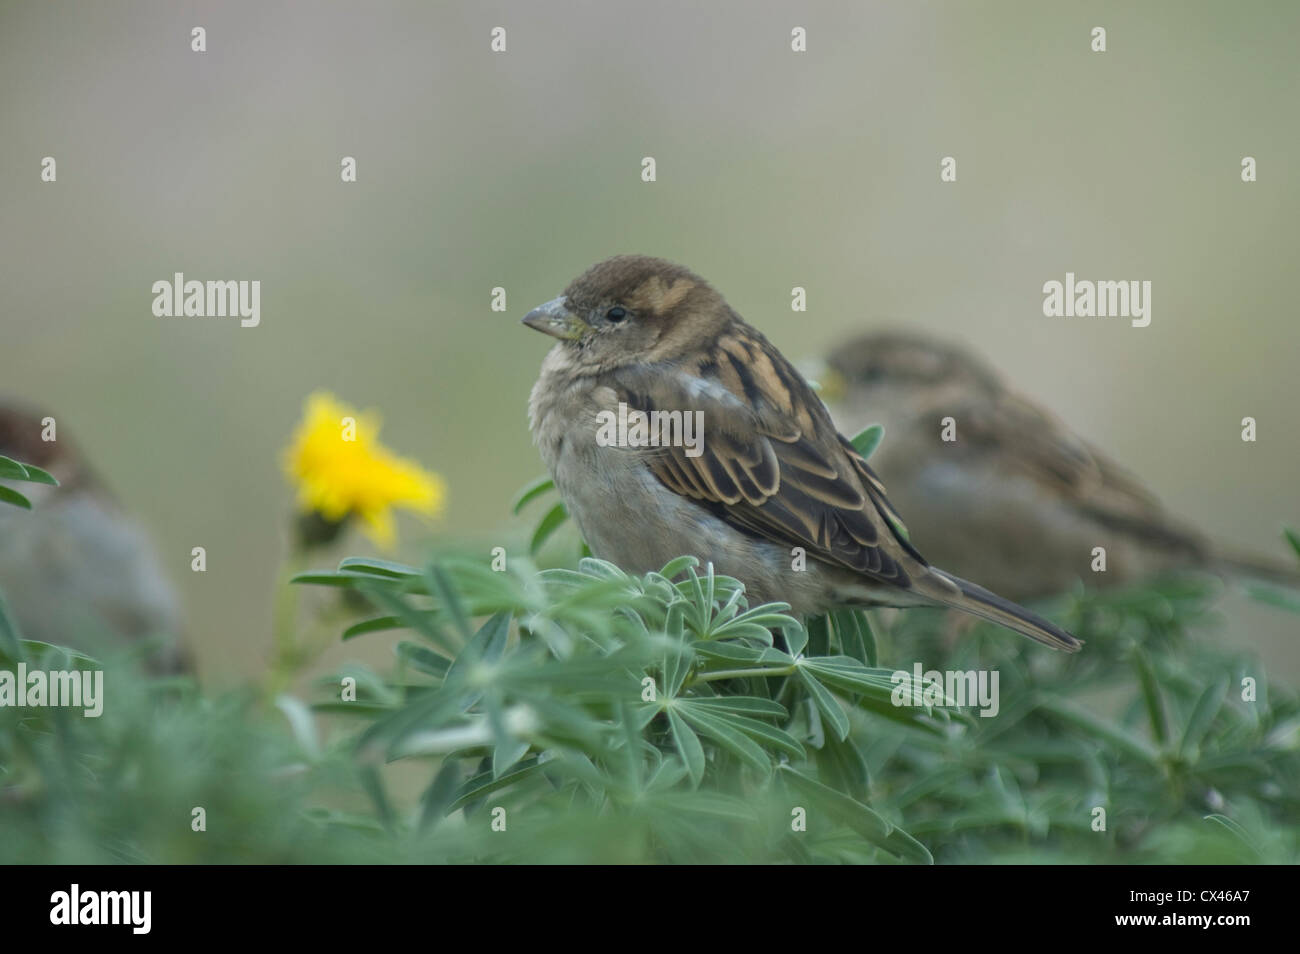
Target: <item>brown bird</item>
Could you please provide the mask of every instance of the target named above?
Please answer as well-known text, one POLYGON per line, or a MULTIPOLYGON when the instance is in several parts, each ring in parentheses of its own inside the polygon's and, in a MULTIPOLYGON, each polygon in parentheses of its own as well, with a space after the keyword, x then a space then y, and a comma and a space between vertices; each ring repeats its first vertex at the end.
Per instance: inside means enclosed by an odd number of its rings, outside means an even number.
POLYGON ((1300 580, 1295 568, 1266 558, 1227 554, 1193 528, 1169 516, 1145 486, 1043 408, 1012 391, 991 368, 966 351, 915 332, 878 332, 861 335, 835 348, 828 358, 822 393, 837 424, 850 434, 877 422, 884 426, 884 438, 870 460, 907 516, 910 540, 940 563, 1016 600, 1063 593, 1081 579, 1092 585, 1130 583, 1171 570, 1192 568, 1245 573, 1296 585, 1300 580), (1105 548, 1105 572, 1092 571, 1096 546, 1105 548), (942 440, 943 419, 953 418, 956 441, 942 440))
POLYGON ((680 554, 694 555, 744 582, 751 601, 786 601, 798 613, 812 613, 843 605, 947 605, 990 620, 1055 648, 1077 652, 1080 642, 1053 623, 985 589, 929 565, 898 529, 900 522, 880 481, 847 439, 837 432, 825 407, 794 367, 704 280, 683 267, 644 256, 619 256, 595 265, 569 285, 561 296, 529 313, 523 323, 561 340, 547 355, 529 401, 533 436, 559 492, 594 554, 633 572, 655 571, 680 554), (650 439, 670 446, 645 446, 646 434, 631 428, 611 442, 609 421, 632 413, 660 413, 650 439), (686 421, 702 423, 702 440, 691 444, 686 421))
MULTIPOLYGON (((0 455, 47 470, 60 482, 58 487, 32 483, 8 484, 32 501, 32 511, 0 504, 0 589, 24 637, 96 654, 102 650, 120 648, 144 637, 174 638, 182 631, 179 602, 144 531, 116 502, 57 423, 56 440, 42 440, 45 415, 20 405, 0 402, 0 455)), ((149 668, 161 674, 190 670, 189 656, 178 643, 165 640, 148 661, 149 668)))

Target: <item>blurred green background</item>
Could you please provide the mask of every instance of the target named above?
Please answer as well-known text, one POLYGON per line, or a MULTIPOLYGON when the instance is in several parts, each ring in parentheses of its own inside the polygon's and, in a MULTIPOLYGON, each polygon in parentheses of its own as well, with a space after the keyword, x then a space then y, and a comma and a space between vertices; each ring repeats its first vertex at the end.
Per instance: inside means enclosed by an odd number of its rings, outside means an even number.
MULTIPOLYGON (((517 321, 592 262, 621 251, 664 255, 695 268, 793 359, 817 355, 859 328, 905 324, 965 342, 1149 483, 1171 508, 1225 543, 1280 554, 1279 526, 1300 524, 1294 226, 1300 206, 1296 3, 389 3, 0 3, 0 392, 45 404, 154 535, 185 603, 202 672, 219 683, 261 671, 268 655, 275 576, 286 550, 292 500, 278 461, 307 393, 320 387, 385 414, 384 441, 446 477, 450 507, 434 527, 405 522, 399 556, 418 558, 435 538, 518 545, 531 521, 508 517, 510 494, 543 468, 526 432, 525 401, 547 344, 517 321), (1041 285, 1069 271, 1082 278, 1152 280, 1153 323, 1043 318, 1041 285), (153 317, 151 284, 180 270, 195 279, 260 279, 262 324, 153 317), (808 288, 808 314, 790 313, 791 286, 808 288), (340 157, 357 157, 359 182, 340 183, 340 157), (190 547, 207 547, 208 572, 190 573, 190 547), (1259 182, 1240 182, 1241 156, 1257 157, 1259 182), (939 160, 957 157, 958 182, 940 183, 939 160), (489 52, 492 27, 508 29, 508 53, 489 52), (790 52, 791 27, 808 29, 808 53, 790 52), (1106 26, 1109 51, 1090 52, 1089 30, 1106 26), (40 160, 57 158, 58 184, 40 182, 40 160), (1259 442, 1242 443, 1239 421, 1257 417, 1259 442), (207 53, 190 52, 191 27, 207 28, 207 53), (507 288, 509 312, 490 311, 490 290, 507 288), (641 157, 656 157, 658 182, 640 181, 641 157)), ((1294 679, 1300 672, 1292 621, 1240 601, 1229 604, 1229 639, 1253 644, 1294 679)), ((383 637, 345 648, 348 656, 386 657, 383 637)))

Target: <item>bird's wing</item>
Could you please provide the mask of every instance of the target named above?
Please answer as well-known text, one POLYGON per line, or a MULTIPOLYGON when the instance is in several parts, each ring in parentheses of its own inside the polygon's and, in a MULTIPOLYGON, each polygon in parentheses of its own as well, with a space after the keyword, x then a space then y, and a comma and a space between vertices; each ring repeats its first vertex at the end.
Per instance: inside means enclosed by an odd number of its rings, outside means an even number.
POLYGON ((615 375, 627 406, 644 412, 701 411, 703 436, 694 450, 681 442, 647 451, 642 459, 665 487, 698 503, 732 525, 761 538, 804 549, 809 557, 856 572, 863 578, 986 618, 1055 648, 1077 652, 1080 642, 1056 625, 973 584, 930 567, 897 530, 901 523, 886 498, 882 484, 853 446, 836 431, 823 404, 788 363, 757 334, 725 332, 716 349, 687 367, 644 366, 620 369, 615 375))
POLYGON ((965 444, 968 449, 993 455, 1051 489, 1058 496, 1081 498, 1091 492, 1101 481, 1101 469, 1090 449, 1050 414, 1033 403, 1003 392, 993 397, 983 396, 947 411, 957 422, 958 445, 965 444))
POLYGON ((668 489, 696 501, 731 524, 757 536, 787 545, 803 547, 810 557, 856 571, 884 584, 907 587, 910 572, 924 572, 925 562, 895 528, 901 523, 886 498, 882 484, 853 446, 836 431, 821 401, 778 353, 746 335, 726 333, 715 350, 697 365, 667 371, 662 366, 622 369, 617 376, 628 407, 643 411, 701 411, 703 431, 697 454, 681 445, 647 451, 644 463, 668 489))
POLYGON ((1145 538, 1154 544, 1198 552, 1205 546, 1197 533, 1170 519, 1155 496, 1124 468, 1074 434, 1056 418, 1036 404, 1005 391, 991 401, 972 402, 971 406, 952 413, 958 418, 959 441, 965 437, 972 447, 996 456, 1027 475, 1098 522, 1145 538))

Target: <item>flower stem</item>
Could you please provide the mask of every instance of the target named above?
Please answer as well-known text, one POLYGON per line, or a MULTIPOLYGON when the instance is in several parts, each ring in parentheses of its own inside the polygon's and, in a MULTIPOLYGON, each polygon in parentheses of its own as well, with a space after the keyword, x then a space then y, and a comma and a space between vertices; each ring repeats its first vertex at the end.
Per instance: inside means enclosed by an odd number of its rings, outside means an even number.
POLYGON ((267 678, 268 697, 273 698, 285 689, 305 660, 306 653, 298 638, 298 614, 299 588, 289 581, 305 567, 305 552, 296 546, 286 561, 277 581, 272 623, 273 653, 267 678))

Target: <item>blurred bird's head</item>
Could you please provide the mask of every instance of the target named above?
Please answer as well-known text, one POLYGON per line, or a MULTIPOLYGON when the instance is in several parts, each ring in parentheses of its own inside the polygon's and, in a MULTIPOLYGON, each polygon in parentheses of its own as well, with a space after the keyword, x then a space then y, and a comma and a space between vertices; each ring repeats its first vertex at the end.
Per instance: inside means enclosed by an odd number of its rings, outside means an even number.
POLYGON ((36 507, 49 499, 95 482, 77 450, 67 439, 58 438, 55 419, 41 410, 14 401, 0 401, 0 455, 44 469, 59 481, 59 486, 23 482, 20 490, 36 507))
POLYGON ((717 336, 733 315, 723 299, 706 281, 682 266, 648 256, 622 255, 597 263, 569 284, 562 295, 526 314, 522 323, 560 340, 576 364, 596 370, 636 363, 654 363, 677 360, 704 347, 717 336))
POLYGON ((183 628, 179 602, 143 527, 120 507, 52 415, 19 403, 0 401, 0 455, 46 470, 60 482, 57 487, 37 482, 21 482, 12 486, 31 502, 32 510, 0 506, 0 588, 21 631, 29 638, 98 653, 145 637, 156 638, 145 663, 155 673, 177 673, 193 666, 184 645, 170 639, 183 628))

